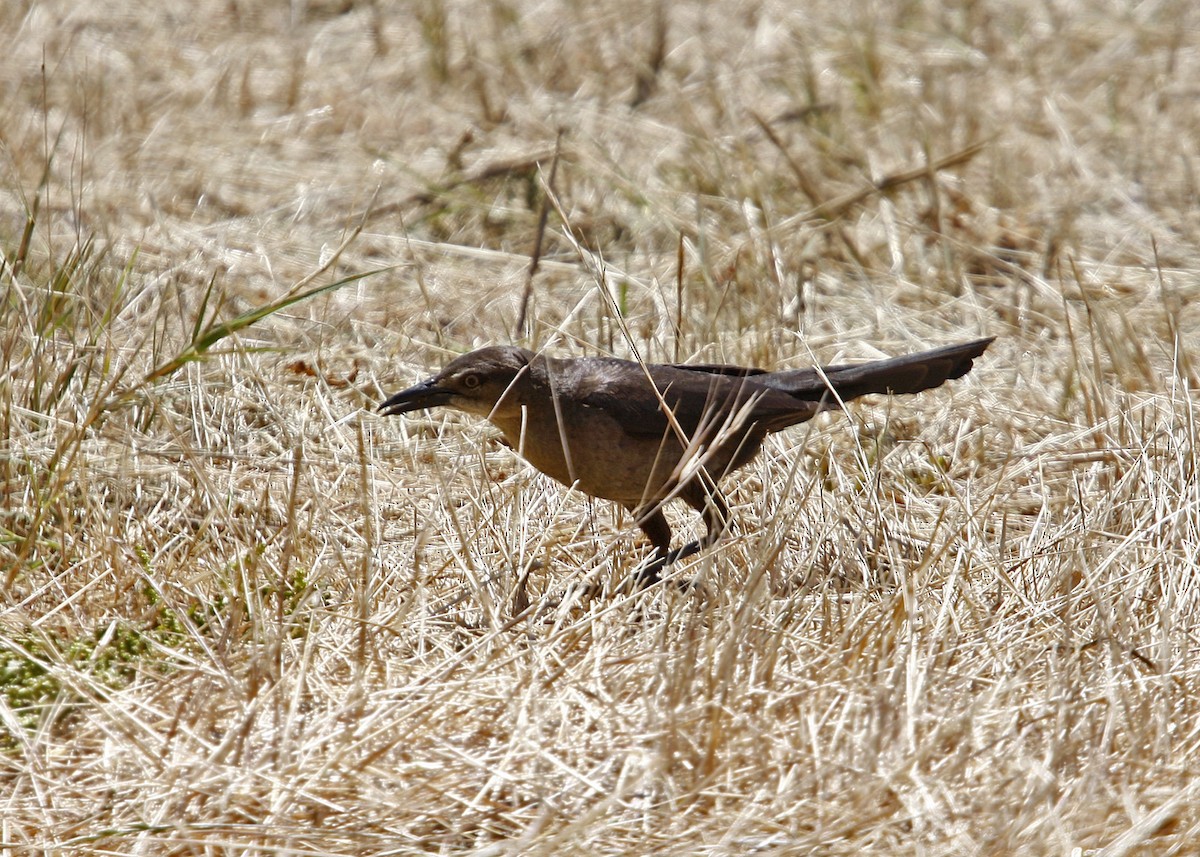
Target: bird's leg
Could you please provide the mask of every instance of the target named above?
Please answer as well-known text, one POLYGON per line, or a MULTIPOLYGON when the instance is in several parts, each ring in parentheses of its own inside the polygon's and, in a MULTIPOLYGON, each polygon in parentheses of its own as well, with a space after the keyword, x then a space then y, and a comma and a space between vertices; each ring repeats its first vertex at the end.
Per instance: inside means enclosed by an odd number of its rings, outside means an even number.
POLYGON ((693 542, 681 549, 673 559, 677 559, 710 547, 717 543, 727 530, 730 518, 729 510, 726 502, 715 484, 704 485, 702 481, 698 479, 685 486, 680 495, 683 500, 701 515, 706 527, 706 534, 697 542, 693 542))
POLYGON ((662 570, 677 561, 691 556, 710 547, 720 539, 728 527, 729 513, 727 503, 714 485, 706 489, 698 480, 685 487, 679 496, 701 515, 706 527, 706 533, 700 540, 690 542, 679 548, 671 550, 671 530, 660 505, 630 510, 637 518, 637 523, 655 547, 655 555, 640 566, 636 574, 638 584, 644 587, 658 583, 662 570))
POLYGON ((678 557, 670 550, 671 529, 659 504, 655 504, 645 508, 630 508, 631 513, 635 516, 637 525, 646 535, 655 549, 654 556, 641 564, 636 571, 636 583, 642 587, 648 587, 660 581, 659 572, 678 557))

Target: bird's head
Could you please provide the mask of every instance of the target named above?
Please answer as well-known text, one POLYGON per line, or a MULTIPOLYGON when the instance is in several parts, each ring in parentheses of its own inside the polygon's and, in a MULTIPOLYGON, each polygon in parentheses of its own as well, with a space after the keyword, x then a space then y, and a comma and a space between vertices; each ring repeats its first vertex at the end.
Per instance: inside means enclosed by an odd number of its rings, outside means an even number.
POLYGON ((490 346, 468 353, 453 360, 438 374, 417 385, 393 395, 380 405, 379 410, 383 415, 395 415, 438 406, 448 406, 482 417, 507 416, 510 411, 515 413, 519 411, 518 383, 529 374, 529 365, 535 356, 533 352, 513 346, 490 346))

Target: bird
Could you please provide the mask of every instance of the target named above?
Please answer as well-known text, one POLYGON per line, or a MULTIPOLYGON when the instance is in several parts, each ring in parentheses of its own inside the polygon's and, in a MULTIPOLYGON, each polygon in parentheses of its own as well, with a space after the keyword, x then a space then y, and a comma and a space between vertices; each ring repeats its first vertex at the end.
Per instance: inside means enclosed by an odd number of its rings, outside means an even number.
POLYGON ((862 363, 776 371, 726 364, 652 364, 609 357, 560 358, 510 345, 490 345, 458 356, 432 377, 387 398, 377 408, 384 417, 447 406, 486 419, 500 430, 506 443, 532 466, 562 484, 623 506, 651 543, 654 554, 637 568, 634 577, 642 587, 655 584, 666 566, 714 545, 729 526, 730 512, 718 483, 756 458, 767 435, 807 421, 821 413, 868 394, 914 394, 966 375, 995 337, 990 337, 896 357, 862 363), (702 538, 675 549, 663 506, 677 497, 701 515, 706 530, 702 538))

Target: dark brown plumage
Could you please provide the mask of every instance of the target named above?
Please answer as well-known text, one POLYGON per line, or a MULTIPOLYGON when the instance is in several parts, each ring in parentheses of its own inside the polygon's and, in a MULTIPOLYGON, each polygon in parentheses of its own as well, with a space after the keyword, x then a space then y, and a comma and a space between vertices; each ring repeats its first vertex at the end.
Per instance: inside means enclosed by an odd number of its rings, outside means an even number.
POLYGON ((387 416, 437 406, 449 406, 486 418, 501 430, 509 444, 539 470, 590 495, 618 502, 630 511, 657 551, 638 574, 643 583, 654 582, 664 565, 715 543, 727 525, 729 511, 717 485, 725 475, 749 463, 756 456, 766 435, 805 421, 844 402, 871 393, 917 393, 965 375, 993 339, 989 338, 899 357, 859 364, 774 372, 728 365, 643 364, 611 358, 552 358, 513 346, 489 346, 458 357, 433 377, 386 400, 379 408, 387 416), (670 528, 662 512, 663 503, 678 496, 703 516, 708 530, 702 539, 672 552, 670 528))

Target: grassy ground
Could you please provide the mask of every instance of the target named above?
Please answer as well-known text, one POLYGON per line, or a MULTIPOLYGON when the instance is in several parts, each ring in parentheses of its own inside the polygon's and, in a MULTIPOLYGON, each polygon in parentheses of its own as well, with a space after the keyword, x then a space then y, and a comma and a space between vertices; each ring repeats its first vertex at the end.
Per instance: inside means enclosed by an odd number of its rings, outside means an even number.
MULTIPOLYGON (((1200 10, 1191 2, 804 3, 469 2, 17 0, 0 5, 0 577, 0 852, 70 854, 1185 854, 1200 836, 1199 489, 1195 467, 1200 212, 1200 10), (968 378, 914 398, 870 400, 777 437, 731 487, 733 536, 678 570, 705 587, 579 600, 573 585, 618 582, 644 552, 628 516, 565 490, 523 465, 475 420, 442 413, 382 421, 371 412, 381 398, 476 344, 518 341, 561 354, 638 353, 650 360, 727 360, 779 367, 898 353, 984 335, 999 337, 968 378), (538 273, 527 280, 543 210, 549 212, 538 273)), ((695 535, 693 516, 673 509, 680 535, 695 535)))

